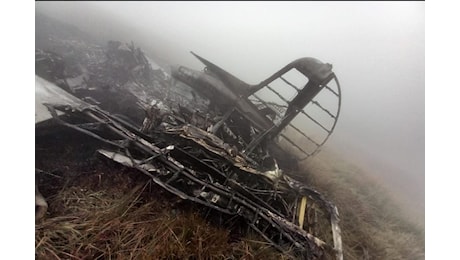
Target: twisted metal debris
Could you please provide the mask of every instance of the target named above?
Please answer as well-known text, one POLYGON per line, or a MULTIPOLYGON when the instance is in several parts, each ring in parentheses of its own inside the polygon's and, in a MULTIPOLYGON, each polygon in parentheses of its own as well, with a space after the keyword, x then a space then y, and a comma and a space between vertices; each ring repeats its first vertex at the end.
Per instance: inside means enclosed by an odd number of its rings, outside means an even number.
POLYGON ((55 120, 61 124, 91 136, 105 143, 106 147, 99 149, 99 154, 128 167, 134 168, 148 176, 159 186, 183 199, 192 201, 231 216, 239 216, 245 219, 248 225, 258 233, 274 247, 286 253, 290 250, 296 255, 305 259, 319 259, 329 256, 334 256, 338 259, 342 259, 340 229, 338 225, 339 217, 337 208, 316 191, 286 175, 277 166, 271 171, 262 172, 252 167, 243 154, 230 152, 226 148, 223 141, 217 137, 192 125, 185 125, 178 127, 170 126, 154 137, 147 136, 129 123, 100 109, 96 106, 78 106, 45 104, 55 120), (330 227, 332 231, 332 238, 325 236, 314 226, 320 224, 313 216, 311 222, 299 225, 294 222, 298 219, 298 201, 302 198, 307 198, 313 202, 306 211, 324 214, 330 219, 330 227), (58 116, 58 111, 63 112, 64 116, 58 116), (324 238, 317 237, 322 234, 324 238))
POLYGON ((161 69, 153 69, 148 58, 133 44, 110 41, 105 48, 81 42, 57 41, 62 50, 73 49, 72 54, 63 51, 60 55, 36 50, 37 74, 60 86, 55 89, 36 76, 36 100, 36 123, 42 124, 49 119, 99 140, 102 144, 98 152, 102 158, 109 159, 128 167, 134 168, 148 176, 159 186, 183 199, 197 203, 232 218, 237 217, 244 219, 248 226, 280 251, 305 259, 343 259, 338 209, 318 192, 288 175, 295 155, 301 160, 317 153, 333 132, 340 112, 341 98, 340 86, 330 64, 325 64, 313 58, 304 58, 293 61, 259 84, 249 85, 210 62, 194 54, 206 67, 202 72, 183 67, 171 68, 173 79, 161 69), (321 102, 321 93, 329 93, 335 106, 330 107, 321 102), (308 120, 316 129, 302 128, 308 120), (285 94, 289 89, 291 96, 285 94))

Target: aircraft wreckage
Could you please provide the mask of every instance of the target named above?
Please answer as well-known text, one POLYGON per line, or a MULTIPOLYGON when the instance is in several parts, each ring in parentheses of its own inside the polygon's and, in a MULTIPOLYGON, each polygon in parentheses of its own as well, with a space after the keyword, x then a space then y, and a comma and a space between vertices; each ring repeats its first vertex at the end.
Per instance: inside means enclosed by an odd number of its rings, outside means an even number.
MULTIPOLYGON (((48 70, 36 77, 36 133, 57 125, 64 126, 94 138, 102 143, 97 151, 101 157, 135 169, 151 178, 157 185, 181 198, 223 213, 230 218, 236 216, 244 219, 247 225, 278 250, 285 252, 289 250, 301 259, 343 259, 338 209, 316 190, 290 176, 293 160, 302 160, 317 153, 333 131, 340 112, 340 86, 330 64, 323 63, 313 58, 303 58, 293 61, 259 84, 249 85, 205 59, 193 53, 205 66, 204 71, 197 71, 182 66, 171 68, 171 78, 160 70, 154 71, 141 51, 132 46, 110 41, 103 62, 94 62, 90 59, 98 56, 97 52, 87 55, 87 68, 63 80, 64 76, 54 75, 48 70), (102 93, 130 90, 130 104, 142 109, 145 116, 142 121, 136 120, 134 115, 113 112, 109 107, 104 107, 104 99, 113 95, 98 95, 93 83, 97 75, 99 84, 107 88, 102 93), (113 67, 117 64, 130 72, 127 78, 109 82, 110 77, 104 78, 100 64, 113 67), (321 103, 319 97, 325 91, 332 95, 327 101, 334 104, 332 109, 321 103), (148 88, 138 91, 152 79, 158 83, 155 91, 148 88), (319 129, 314 132, 302 129, 308 120, 319 129), (190 95, 184 94, 184 83, 188 88, 190 95), (330 118, 329 124, 323 123, 325 118, 330 118), (134 62, 129 66, 125 65, 127 60, 134 62), (315 108, 316 114, 307 110, 315 108)), ((36 67, 49 68, 57 61, 63 62, 52 54, 36 50, 36 67)), ((38 192, 35 198, 41 198, 38 204, 47 207, 38 192)))

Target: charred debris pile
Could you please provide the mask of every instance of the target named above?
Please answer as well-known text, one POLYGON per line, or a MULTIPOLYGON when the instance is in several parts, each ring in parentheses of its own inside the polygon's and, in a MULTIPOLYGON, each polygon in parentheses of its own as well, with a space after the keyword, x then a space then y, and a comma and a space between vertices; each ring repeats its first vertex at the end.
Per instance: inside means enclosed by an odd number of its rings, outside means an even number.
MULTIPOLYGON (((273 133, 279 134, 282 129, 275 129, 280 125, 285 127, 323 87, 319 80, 304 72, 316 85, 306 85, 307 92, 297 88, 299 95, 285 107, 277 108, 260 99, 257 106, 244 103, 222 107, 193 91, 185 84, 186 80, 176 80, 146 57, 143 51, 132 43, 110 41, 103 47, 82 41, 54 39, 52 48, 36 50, 36 76, 49 82, 48 91, 55 85, 66 92, 54 91, 63 102, 36 101, 46 107, 49 119, 36 121, 36 160, 38 188, 47 187, 43 180, 45 175, 58 175, 60 155, 52 147, 63 149, 68 145, 89 145, 85 153, 72 157, 82 170, 98 161, 110 162, 142 174, 159 187, 182 200, 192 202, 206 209, 208 218, 218 218, 227 222, 237 219, 246 228, 255 232, 274 248, 291 256, 306 259, 342 259, 342 250, 338 209, 318 192, 289 175, 295 164, 292 155, 274 142, 273 133), (56 153, 52 160, 42 152, 56 153), (67 142, 69 136, 80 141, 67 142), (246 106, 250 108, 246 114, 241 112, 246 106), (64 102, 76 97, 78 102, 64 102)), ((237 82, 212 64, 207 64, 208 73, 203 77, 214 77, 209 82, 224 75, 231 82, 237 82)), ((300 60, 287 66, 283 73, 292 67, 309 72, 312 60, 300 60)), ((327 83, 334 76, 329 74, 320 80, 327 83)), ((195 77, 182 69, 188 78, 195 77)), ((282 77, 275 74, 272 79, 282 77)), ((261 89, 253 85, 254 91, 261 89)))
POLYGON ((165 89, 168 76, 161 69, 153 70, 150 64, 141 50, 133 46, 110 40, 105 48, 95 45, 87 45, 82 42, 74 41, 63 41, 55 44, 52 52, 36 49, 36 75, 54 83, 72 94, 115 114, 119 114, 127 117, 139 124, 144 118, 143 109, 137 104, 141 102, 146 103, 148 98, 153 96, 163 100, 166 96, 165 89))

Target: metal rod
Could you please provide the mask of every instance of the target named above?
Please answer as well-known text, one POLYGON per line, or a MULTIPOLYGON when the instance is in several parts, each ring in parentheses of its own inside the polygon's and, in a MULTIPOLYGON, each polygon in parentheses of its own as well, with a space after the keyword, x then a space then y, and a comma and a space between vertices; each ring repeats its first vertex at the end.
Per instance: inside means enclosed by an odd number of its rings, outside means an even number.
POLYGON ((295 89, 299 92, 300 92, 300 89, 298 88, 294 85, 285 79, 281 76, 280 77, 285 83, 289 85, 295 89))
POLYGON ((311 102, 320 108, 330 116, 335 119, 336 118, 330 111, 326 109, 322 106, 321 105, 319 102, 312 100, 311 102))
POLYGON ((318 122, 304 111, 304 110, 299 111, 310 119, 315 123, 318 125, 327 132, 330 133, 330 130, 329 130, 320 123, 318 122))

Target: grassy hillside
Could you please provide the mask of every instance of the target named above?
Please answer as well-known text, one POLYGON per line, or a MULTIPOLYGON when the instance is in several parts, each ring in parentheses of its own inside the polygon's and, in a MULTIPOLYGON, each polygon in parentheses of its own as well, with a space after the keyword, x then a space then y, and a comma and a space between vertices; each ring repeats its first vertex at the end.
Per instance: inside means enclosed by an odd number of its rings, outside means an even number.
POLYGON ((385 189, 374 179, 372 175, 343 160, 332 152, 327 150, 301 164, 302 171, 305 175, 305 181, 316 188, 337 205, 340 214, 344 248, 344 259, 424 259, 424 224, 410 221, 386 189, 385 189))
MULTIPOLYGON (((267 245, 260 237, 245 232, 237 228, 238 222, 219 223, 206 221, 203 216, 211 213, 192 203, 185 202, 149 182, 148 178, 139 172, 96 158, 94 152, 98 144, 93 139, 73 132, 62 131, 48 136, 36 138, 36 167, 49 173, 37 173, 36 180, 49 205, 49 211, 44 219, 35 223, 36 259, 153 259, 171 257, 177 259, 290 259, 267 245)), ((424 224, 415 225, 404 218, 399 207, 390 198, 387 192, 374 181, 369 174, 339 158, 331 152, 324 151, 300 165, 302 170, 296 174, 304 176, 304 181, 322 193, 338 207, 341 219, 342 237, 344 249, 344 259, 424 259, 424 224)))

